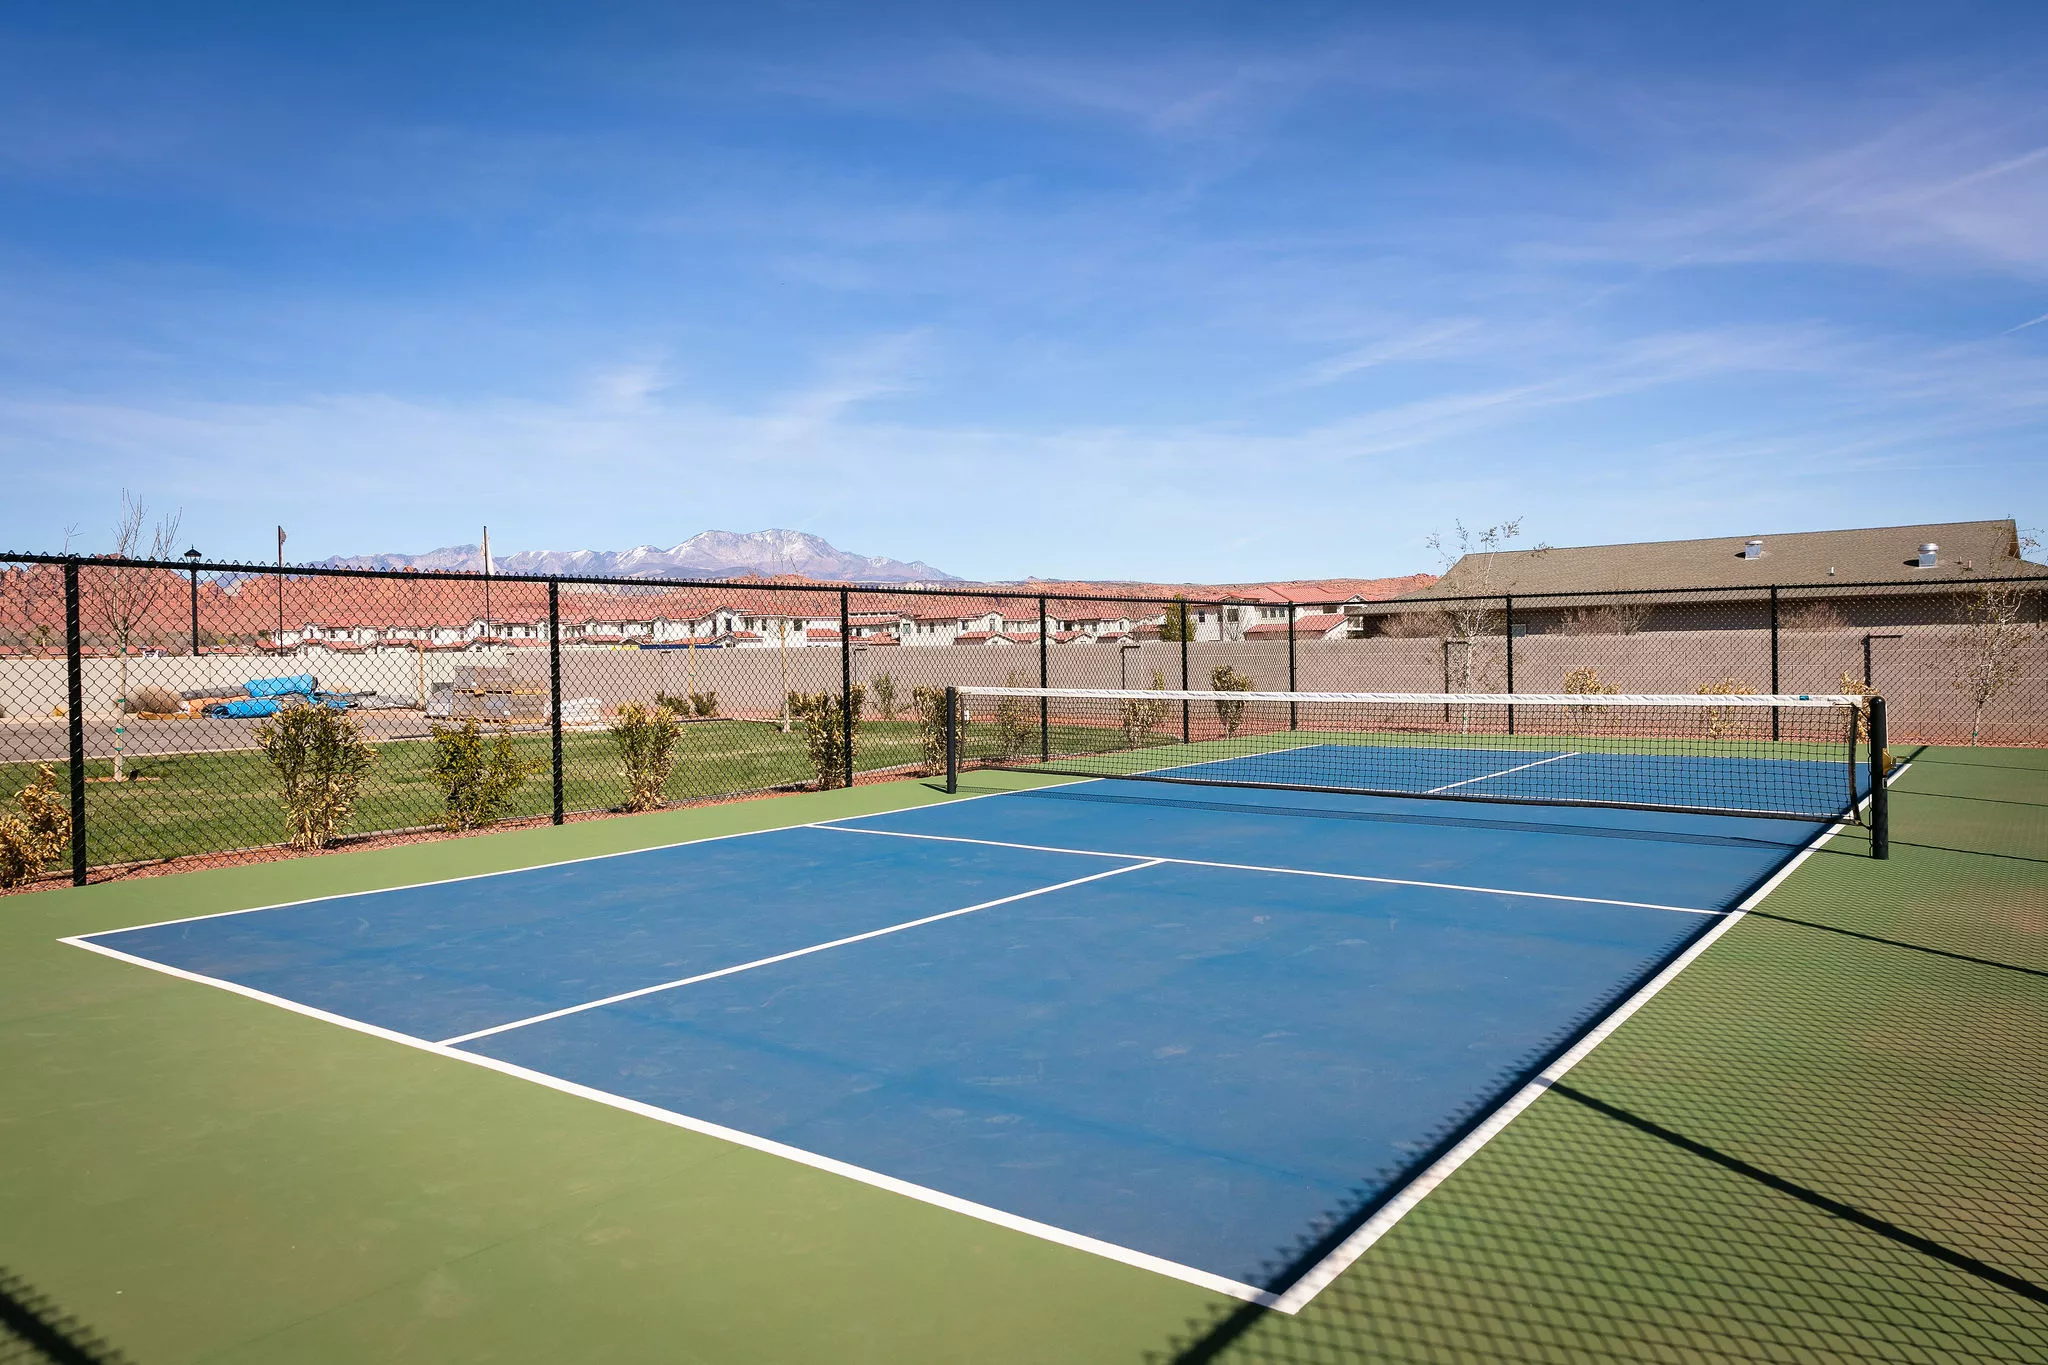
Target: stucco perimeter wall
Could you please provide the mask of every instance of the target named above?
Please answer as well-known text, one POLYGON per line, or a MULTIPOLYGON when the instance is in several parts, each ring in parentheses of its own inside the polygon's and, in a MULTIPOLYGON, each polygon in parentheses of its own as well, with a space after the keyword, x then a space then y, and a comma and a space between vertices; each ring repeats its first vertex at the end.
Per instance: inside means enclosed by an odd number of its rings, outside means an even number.
MULTIPOLYGON (((1899 741, 1968 742, 1973 720, 1971 698, 1959 684, 1978 657, 1966 627, 1920 624, 1872 634, 1858 629, 1781 632, 1779 688, 1787 692, 1840 692, 1844 676, 1861 681, 1868 641, 1872 682, 1888 699, 1893 737, 1899 741)), ((568 646, 562 656, 564 698, 596 698, 607 713, 623 701, 715 690, 721 715, 761 717, 779 712, 783 690, 837 691, 842 660, 837 647, 648 651, 568 646)), ((1530 635, 1514 641, 1514 686, 1520 692, 1560 692, 1567 671, 1592 667, 1601 681, 1627 692, 1688 692, 1730 678, 1761 693, 1770 687, 1770 633, 1762 630, 1704 630, 1605 635, 1530 635)), ((253 657, 131 659, 127 664, 128 694, 149 683, 179 692, 298 672, 313 672, 331 691, 375 691, 415 699, 452 680, 458 667, 505 666, 517 688, 546 690, 548 651, 479 649, 447 654, 314 655, 284 660, 253 657)), ((1297 640, 1293 683, 1298 690, 1399 692, 1502 691, 1507 687, 1506 640, 1496 636, 1468 643, 1438 639, 1297 640)), ((889 674, 904 712, 915 686, 1037 684, 1039 648, 1027 645, 855 648, 853 678, 864 685, 889 674)), ((1047 647, 1050 685, 1087 688, 1148 687, 1156 674, 1170 687, 1180 686, 1182 646, 1153 640, 1131 649, 1112 644, 1054 644, 1047 647)), ((2004 655, 2014 677, 1985 708, 1980 740, 1988 744, 2048 746, 2048 635, 2038 631, 2004 655)), ((1285 690, 1290 680, 1285 640, 1247 643, 1195 642, 1187 647, 1189 686, 1206 690, 1218 666, 1232 666, 1259 690, 1285 690)), ((0 660, 0 705, 9 717, 48 716, 66 695, 63 659, 0 660)), ((85 663, 86 713, 111 716, 122 687, 119 661, 89 658, 85 663)))
MULTIPOLYGON (((125 676, 128 696, 149 684, 177 692, 218 688, 229 689, 254 679, 311 673, 322 688, 337 692, 375 691, 418 700, 437 686, 451 682, 457 667, 504 666, 513 650, 482 648, 455 652, 417 654, 390 650, 349 656, 321 651, 280 659, 257 656, 217 655, 128 659, 125 676)), ((31 659, 0 659, 0 708, 7 717, 47 716, 67 699, 66 662, 62 657, 31 659)), ((83 662, 84 710, 87 714, 113 714, 124 683, 120 659, 87 657, 83 662)), ((539 671, 546 673, 545 651, 540 651, 539 671)))

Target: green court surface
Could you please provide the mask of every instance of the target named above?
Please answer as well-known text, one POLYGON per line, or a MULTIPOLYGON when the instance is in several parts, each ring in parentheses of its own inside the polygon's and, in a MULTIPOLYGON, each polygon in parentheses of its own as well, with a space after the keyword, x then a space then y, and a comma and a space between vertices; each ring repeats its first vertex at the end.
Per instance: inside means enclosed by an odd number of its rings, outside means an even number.
MULTIPOLYGON (((2016 1361, 2048 1355, 2048 751, 1919 750, 1894 789, 1892 858, 1872 861, 1856 828, 1833 839, 1297 1315, 1250 1310, 1211 1292, 765 1154, 60 944, 59 936, 344 891, 398 885, 947 799, 924 783, 904 782, 0 898, 1 1362, 124 1358, 135 1362, 784 1361, 2016 1361)), ((971 773, 962 794, 1036 783, 1027 776, 971 773)))

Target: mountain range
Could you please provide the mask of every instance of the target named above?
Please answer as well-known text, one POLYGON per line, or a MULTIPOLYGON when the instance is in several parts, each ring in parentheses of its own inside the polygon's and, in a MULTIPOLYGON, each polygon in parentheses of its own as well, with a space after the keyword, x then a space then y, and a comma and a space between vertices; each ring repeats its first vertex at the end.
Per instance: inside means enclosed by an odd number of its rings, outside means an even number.
MULTIPOLYGON (((744 575, 800 574, 818 580, 861 583, 961 581, 921 561, 906 562, 882 556, 863 556, 839 550, 818 536, 786 529, 769 529, 750 533, 707 530, 666 549, 647 544, 622 551, 524 551, 492 555, 492 569, 499 573, 602 577, 728 578, 744 575)), ((479 571, 484 567, 480 544, 444 547, 420 555, 380 554, 335 557, 320 562, 321 567, 479 571)))

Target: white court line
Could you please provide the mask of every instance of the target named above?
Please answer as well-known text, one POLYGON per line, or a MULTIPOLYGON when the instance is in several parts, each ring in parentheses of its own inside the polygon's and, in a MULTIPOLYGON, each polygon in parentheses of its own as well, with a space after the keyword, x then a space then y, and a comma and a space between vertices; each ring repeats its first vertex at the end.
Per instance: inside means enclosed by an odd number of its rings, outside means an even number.
MULTIPOLYGON (((1503 1103, 1459 1143, 1414 1178, 1353 1233, 1279 1295, 1269 1307, 1294 1314, 1377 1242, 1423 1199, 1600 1044, 1787 879, 1811 855, 1849 825, 1850 817, 1844 817, 1820 832, 1779 870, 1633 995, 1616 1007, 1584 1038, 1503 1103)), ((1894 770, 1885 781, 1889 787, 1911 766, 1910 762, 1894 770)))
POLYGON ((1039 888, 809 946, 752 961, 617 994, 440 1040, 440 1046, 453 1046, 535 1024, 546 1022, 629 1000, 711 980, 1008 904, 1159 864, 1163 860, 1153 859, 1039 888))
POLYGON ((1556 755, 1543 759, 1437 787, 1429 790, 1427 794, 1439 793, 1452 790, 1458 787, 1525 770, 1571 757, 1580 756, 1576 751, 1556 755))
POLYGON ((98 944, 81 935, 59 941, 123 962, 196 983, 208 985, 305 1016, 442 1057, 472 1065, 853 1180, 1017 1232, 1171 1278, 1256 1305, 1278 1307, 1277 1294, 1214 1273, 1035 1220, 779 1142, 499 1060, 348 1018, 232 982, 180 969, 98 944))
MULTIPOLYGON (((111 935, 278 909, 430 887, 557 868, 727 840, 804 829, 832 827, 832 821, 863 818, 923 807, 908 806, 861 816, 837 816, 822 820, 739 831, 730 834, 686 839, 605 853, 524 865, 471 874, 302 898, 297 900, 227 910, 99 930, 83 937, 111 935)), ((1011 790, 997 790, 927 804, 961 804, 990 797, 1016 794, 1011 790)), ((1042 790, 1100 779, 1078 778, 1020 790, 1042 790)))
POLYGON ((1716 915, 1724 912, 1694 907, 1585 896, 1294 868, 1038 845, 1013 842, 869 828, 823 823, 816 828, 851 833, 1010 848, 1019 850, 1125 859, 1146 859, 1158 863, 1248 871, 1536 899, 1678 912, 1699 915, 1716 915))

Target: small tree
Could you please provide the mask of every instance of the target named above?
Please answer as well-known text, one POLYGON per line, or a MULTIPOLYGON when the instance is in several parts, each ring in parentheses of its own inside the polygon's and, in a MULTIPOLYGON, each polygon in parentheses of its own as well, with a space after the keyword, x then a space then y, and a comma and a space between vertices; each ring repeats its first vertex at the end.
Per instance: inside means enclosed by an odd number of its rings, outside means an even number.
POLYGON ((859 717, 865 698, 865 686, 854 684, 843 704, 839 696, 827 692, 811 693, 790 692, 787 696, 788 713, 804 728, 807 752, 816 780, 816 789, 822 791, 846 784, 845 766, 848 758, 847 727, 851 723, 857 753, 859 717))
MULTIPOLYGON (((1453 665, 1457 692, 1473 693, 1482 670, 1476 658, 1478 641, 1505 634, 1503 610, 1489 599, 1512 587, 1512 581, 1502 584, 1500 555, 1522 534, 1520 517, 1472 532, 1458 519, 1451 539, 1434 530, 1424 540, 1442 565, 1444 583, 1455 577, 1453 587, 1459 597, 1476 600, 1448 601, 1441 606, 1449 625, 1446 639, 1462 646, 1453 665)), ((1533 549, 1539 554, 1548 550, 1549 546, 1540 543, 1533 549)))
POLYGON ((476 721, 470 719, 458 728, 434 723, 430 728, 436 751, 430 777, 444 795, 443 827, 455 832, 488 826, 503 816, 510 808, 516 792, 527 778, 546 769, 546 761, 521 759, 510 737, 500 732, 487 744, 476 721))
POLYGON ((891 674, 884 672, 873 676, 867 686, 879 718, 885 722, 894 722, 899 708, 896 684, 891 674))
MULTIPOLYGON (((165 571, 144 568, 92 567, 80 575, 91 616, 115 649, 119 663, 119 707, 125 711, 129 692, 129 650, 149 616, 159 590, 165 586, 165 571)), ((120 516, 115 526, 111 557, 133 559, 142 549, 143 526, 147 518, 147 505, 122 488, 120 516)), ((158 519, 145 556, 153 560, 167 560, 175 553, 182 512, 158 519)), ((124 779, 123 753, 115 746, 113 778, 118 782, 124 779)))
POLYGON ((13 889, 34 880, 70 843, 72 828, 69 812, 59 796, 52 765, 41 764, 36 779, 18 792, 14 798, 19 814, 0 815, 0 889, 13 889))
MULTIPOLYGON (((1236 670, 1232 665, 1225 664, 1214 667, 1211 674, 1212 690, 1222 693, 1241 693, 1253 690, 1253 678, 1236 670)), ((1219 700, 1214 703, 1215 711, 1227 737, 1235 737, 1242 723, 1249 703, 1242 700, 1219 700)))
POLYGON ((312 851, 327 847, 342 830, 354 810, 360 787, 377 756, 354 719, 336 709, 295 699, 287 702, 274 717, 257 726, 253 734, 279 780, 281 805, 289 833, 288 846, 312 851))
POLYGON ((626 809, 635 813, 659 808, 663 803, 663 791, 677 760, 682 730, 672 706, 664 699, 652 708, 637 702, 627 702, 619 708, 609 731, 619 754, 628 790, 626 809))
POLYGON ((1955 608, 1960 628, 1946 639, 1946 661, 1952 686, 1972 705, 1971 745, 1980 744, 1985 710, 1992 701, 2023 676, 2025 650, 2038 628, 2024 619, 2025 598, 2018 584, 1986 583, 1955 608))
POLYGON ((1194 640, 1194 622, 1189 605, 1183 594, 1176 594, 1168 605, 1161 627, 1160 639, 1165 642, 1175 643, 1194 640))
POLYGON ((921 760, 921 772, 926 776, 944 771, 946 759, 946 691, 939 687, 917 686, 913 690, 913 709, 915 713, 921 760))

